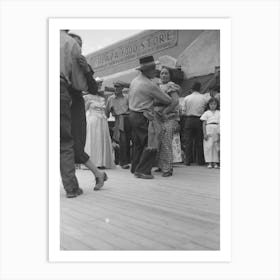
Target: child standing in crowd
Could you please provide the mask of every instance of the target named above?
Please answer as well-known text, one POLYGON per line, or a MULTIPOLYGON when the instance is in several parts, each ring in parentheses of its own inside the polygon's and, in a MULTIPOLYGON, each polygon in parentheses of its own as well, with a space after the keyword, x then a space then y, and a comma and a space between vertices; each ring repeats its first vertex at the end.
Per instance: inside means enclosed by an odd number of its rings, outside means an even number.
POLYGON ((219 103, 216 98, 213 97, 209 99, 207 106, 207 111, 199 118, 203 121, 204 149, 204 154, 205 160, 208 164, 207 168, 219 168, 219 153, 220 147, 219 143, 220 139, 220 118, 219 103))

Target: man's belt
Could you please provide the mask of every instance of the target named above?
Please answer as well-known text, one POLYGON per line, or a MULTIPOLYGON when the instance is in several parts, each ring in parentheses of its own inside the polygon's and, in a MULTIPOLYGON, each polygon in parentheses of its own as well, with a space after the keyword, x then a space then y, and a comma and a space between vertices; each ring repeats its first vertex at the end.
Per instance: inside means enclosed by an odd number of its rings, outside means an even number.
POLYGON ((188 118, 200 118, 202 116, 189 115, 185 116, 188 118))
POLYGON ((128 112, 134 113, 143 114, 145 112, 143 111, 135 111, 131 110, 128 112))
POLYGON ((128 113, 122 113, 124 114, 114 115, 113 114, 114 117, 123 116, 128 116, 130 114, 128 113))

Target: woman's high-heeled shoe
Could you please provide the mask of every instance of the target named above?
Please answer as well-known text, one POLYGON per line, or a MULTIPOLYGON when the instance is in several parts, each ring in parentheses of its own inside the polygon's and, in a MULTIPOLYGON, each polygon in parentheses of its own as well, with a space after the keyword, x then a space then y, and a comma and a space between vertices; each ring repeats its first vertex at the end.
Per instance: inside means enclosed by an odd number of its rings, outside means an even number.
POLYGON ((166 171, 168 172, 164 172, 162 175, 162 177, 168 177, 173 175, 173 172, 171 171, 166 171))
POLYGON ((94 188, 94 190, 98 190, 102 188, 104 184, 104 182, 108 180, 108 177, 106 173, 104 171, 103 174, 103 178, 97 177, 96 178, 96 184, 94 188))
POLYGON ((158 168, 153 171, 155 172, 162 172, 161 168, 158 168))

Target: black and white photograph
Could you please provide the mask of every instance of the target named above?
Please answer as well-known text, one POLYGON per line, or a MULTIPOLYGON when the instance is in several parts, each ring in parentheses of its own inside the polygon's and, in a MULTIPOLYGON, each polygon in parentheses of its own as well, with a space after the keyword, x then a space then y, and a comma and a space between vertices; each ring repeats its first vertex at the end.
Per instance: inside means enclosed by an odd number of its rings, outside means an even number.
MULTIPOLYGON (((221 144, 223 140, 220 117, 223 113, 221 103, 223 92, 221 80, 223 69, 220 64, 221 29, 190 29, 76 29, 59 29, 60 41, 60 158, 59 239, 60 251, 66 252, 85 251, 177 251, 219 252, 221 248, 221 178, 220 173, 223 168, 221 144)), ((225 74, 229 70, 225 64, 225 74)), ((228 166, 228 158, 224 162, 228 166)))
POLYGON ((165 0, 102 0, 0 0, 0 249, 0 279, 11 280, 134 280, 280 280, 279 156, 280 100, 279 90, 280 6, 279 0, 165 0))

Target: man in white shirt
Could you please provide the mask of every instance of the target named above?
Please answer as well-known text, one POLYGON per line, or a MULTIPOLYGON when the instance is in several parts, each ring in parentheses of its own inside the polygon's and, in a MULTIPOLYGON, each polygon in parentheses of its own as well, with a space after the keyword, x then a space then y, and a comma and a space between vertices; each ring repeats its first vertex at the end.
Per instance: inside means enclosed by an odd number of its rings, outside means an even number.
POLYGON ((190 165, 192 158, 193 144, 195 140, 196 152, 196 160, 199 165, 204 165, 203 144, 203 137, 202 122, 200 118, 206 108, 207 100, 204 95, 200 93, 201 84, 196 81, 192 87, 192 92, 190 95, 186 96, 183 102, 182 107, 182 112, 185 117, 184 131, 185 133, 185 164, 190 165))
POLYGON ((153 115, 154 105, 154 100, 158 100, 162 103, 167 105, 171 103, 171 97, 161 91, 159 87, 150 80, 156 76, 156 65, 153 56, 147 56, 139 59, 140 65, 142 65, 136 69, 140 71, 140 73, 131 83, 129 93, 129 119, 132 129, 133 155, 132 159, 131 172, 135 174, 136 177, 144 179, 153 179, 153 175, 151 174, 151 170, 156 157, 156 149, 150 149, 148 146, 148 133, 149 121, 152 121, 147 117, 153 115))

